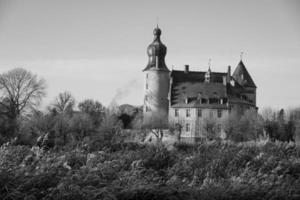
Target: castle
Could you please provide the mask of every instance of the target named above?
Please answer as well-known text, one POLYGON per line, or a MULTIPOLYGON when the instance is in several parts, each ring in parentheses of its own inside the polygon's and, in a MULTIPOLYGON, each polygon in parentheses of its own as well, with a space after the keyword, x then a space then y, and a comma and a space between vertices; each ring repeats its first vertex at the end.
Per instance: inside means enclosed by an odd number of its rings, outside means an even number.
POLYGON ((202 138, 207 136, 207 123, 213 122, 215 131, 223 138, 225 134, 223 127, 224 120, 228 117, 229 113, 235 111, 241 115, 248 109, 257 109, 256 104, 256 86, 241 59, 232 75, 230 66, 228 66, 227 72, 212 72, 209 66, 207 71, 190 71, 187 64, 182 71, 176 70, 170 71, 165 63, 165 58, 167 51, 167 47, 160 41, 161 31, 157 26, 153 31, 154 37, 154 41, 147 47, 147 53, 149 58, 147 66, 143 71, 145 76, 145 89, 143 113, 143 126, 153 129, 165 129, 175 125, 180 125, 182 131, 181 138, 202 138))

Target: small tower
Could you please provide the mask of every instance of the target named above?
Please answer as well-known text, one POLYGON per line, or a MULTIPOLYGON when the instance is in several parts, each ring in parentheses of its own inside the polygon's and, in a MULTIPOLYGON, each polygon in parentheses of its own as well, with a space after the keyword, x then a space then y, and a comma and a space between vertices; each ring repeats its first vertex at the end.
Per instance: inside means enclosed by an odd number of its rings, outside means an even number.
POLYGON ((167 128, 168 118, 168 114, 169 102, 168 97, 170 77, 169 76, 169 72, 170 72, 165 63, 165 58, 167 51, 166 46, 162 43, 160 39, 161 31, 158 26, 153 30, 154 38, 153 42, 149 45, 147 49, 148 59, 148 63, 145 69, 143 70, 145 78, 145 82, 144 86, 145 90, 143 114, 143 126, 147 128, 167 128))
POLYGON ((256 104, 256 86, 252 78, 246 68, 242 60, 242 56, 241 59, 236 68, 232 76, 236 82, 237 82, 246 89, 245 95, 248 101, 249 99, 255 106, 256 104))

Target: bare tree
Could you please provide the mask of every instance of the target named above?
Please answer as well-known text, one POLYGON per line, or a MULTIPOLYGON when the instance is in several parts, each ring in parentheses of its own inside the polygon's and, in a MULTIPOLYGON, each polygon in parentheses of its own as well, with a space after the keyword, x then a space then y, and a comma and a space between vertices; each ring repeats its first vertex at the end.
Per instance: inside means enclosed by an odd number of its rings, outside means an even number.
POLYGON ((1 106, 5 108, 7 116, 12 119, 16 119, 20 115, 22 111, 26 110, 27 108, 31 108, 36 106, 40 104, 41 100, 45 95, 46 84, 44 79, 38 79, 37 75, 33 74, 29 71, 22 68, 16 68, 0 75, 0 102, 1 106))
POLYGON ((261 112, 261 114, 264 120, 266 121, 270 121, 274 119, 275 119, 276 115, 276 112, 270 107, 265 107, 267 108, 263 108, 261 112))
POLYGON ((105 113, 105 109, 103 105, 100 102, 92 100, 93 99, 86 99, 78 104, 78 107, 81 112, 89 115, 95 126, 99 126, 100 125, 102 120, 105 113))
POLYGON ((224 127, 226 134, 227 139, 234 140, 232 141, 238 142, 242 142, 252 140, 256 141, 263 133, 263 118, 255 111, 257 110, 248 110, 242 115, 240 115, 235 112, 231 112, 228 117, 224 124, 224 127))
POLYGON ((55 101, 53 105, 53 109, 55 109, 58 113, 63 114, 69 114, 73 112, 73 110, 75 103, 75 99, 73 97, 69 92, 65 91, 65 92, 59 94, 55 101))

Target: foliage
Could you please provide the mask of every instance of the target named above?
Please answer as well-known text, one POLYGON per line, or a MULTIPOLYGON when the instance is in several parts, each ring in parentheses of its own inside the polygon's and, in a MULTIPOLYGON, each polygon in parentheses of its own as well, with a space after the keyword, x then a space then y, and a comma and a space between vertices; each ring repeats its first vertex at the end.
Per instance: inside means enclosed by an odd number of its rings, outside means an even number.
POLYGON ((292 110, 289 117, 286 116, 284 109, 281 109, 278 113, 274 112, 273 114, 273 118, 272 119, 268 118, 265 119, 264 125, 266 132, 271 139, 272 140, 274 141, 277 140, 290 142, 288 141, 295 141, 296 123, 300 119, 297 113, 297 110, 292 110))
POLYGON ((72 114, 75 104, 75 100, 73 96, 69 92, 65 91, 65 92, 59 94, 57 98, 56 98, 54 103, 53 104, 51 109, 55 110, 57 113, 62 114, 72 114))
POLYGON ((97 127, 100 125, 103 119, 105 110, 104 106, 99 102, 91 99, 86 99, 78 104, 78 107, 81 112, 88 115, 89 116, 91 121, 92 121, 94 126, 97 127))
POLYGON ((4 199, 130 199, 283 199, 297 199, 299 195, 300 174, 299 147, 291 144, 270 142, 260 146, 219 142, 207 142, 203 141, 198 144, 185 145, 179 142, 173 150, 169 150, 161 144, 151 145, 132 143, 114 144, 109 148, 104 148, 88 153, 83 146, 72 150, 58 151, 46 151, 37 147, 30 149, 24 146, 3 145, 0 149, 0 196, 4 199))
MULTIPOLYGON (((22 68, 16 68, 1 74, 0 75, 0 136, 4 143, 11 138, 16 137, 18 129, 18 119, 21 114, 24 115, 34 108, 39 105, 42 99, 46 93, 46 85, 45 80, 39 78, 34 74, 22 68)), ((1 139, 0 142, 1 145, 1 139)))
POLYGON ((253 140, 257 140, 263 133, 263 121, 262 117, 258 114, 257 114, 256 110, 248 110, 241 116, 235 112, 231 112, 229 115, 228 119, 224 122, 224 127, 226 134, 227 139, 229 139, 236 142, 241 142, 253 140))

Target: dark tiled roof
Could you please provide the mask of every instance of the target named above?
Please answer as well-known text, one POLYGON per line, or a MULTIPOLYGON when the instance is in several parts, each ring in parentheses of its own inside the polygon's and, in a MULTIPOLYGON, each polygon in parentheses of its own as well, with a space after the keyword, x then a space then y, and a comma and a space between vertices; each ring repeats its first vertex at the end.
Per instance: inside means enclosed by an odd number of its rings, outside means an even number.
POLYGON ((184 103, 180 103, 172 105, 173 108, 203 108, 220 109, 229 109, 229 107, 225 104, 200 104, 195 102, 193 103, 186 104, 184 103))
MULTIPOLYGON (((176 70, 172 70, 171 75, 175 81, 178 82, 204 82, 205 78, 205 73, 207 72, 199 71, 190 71, 187 73, 186 73, 183 71, 176 70)), ((211 82, 216 82, 221 83, 223 82, 223 78, 222 77, 227 75, 227 73, 213 72, 211 72, 211 82)))
MULTIPOLYGON (((205 72, 200 72, 190 71, 186 73, 183 71, 172 70, 170 74, 171 79, 170 94, 170 103, 172 107, 181 107, 186 108, 190 107, 217 108, 227 108, 227 104, 200 104, 198 99, 202 98, 206 99, 221 98, 227 98, 229 102, 234 102, 246 104, 254 104, 249 101, 241 98, 245 92, 250 93, 245 88, 236 81, 234 85, 229 83, 224 85, 223 81, 223 77, 227 77, 227 73, 211 72, 211 82, 205 82, 205 72)), ((232 76, 231 79, 235 80, 232 76)))
POLYGON ((248 87, 252 87, 256 88, 256 86, 250 75, 247 70, 243 62, 241 61, 240 61, 235 70, 232 76, 240 85, 248 87))
POLYGON ((205 82, 205 72, 198 72, 190 71, 186 73, 182 71, 173 70, 170 75, 172 79, 171 92, 171 105, 179 104, 184 103, 186 98, 191 99, 191 102, 196 101, 196 99, 199 95, 202 98, 226 98, 227 96, 226 86, 223 83, 223 76, 227 76, 227 73, 221 73, 211 72, 211 80, 209 83, 205 82))

